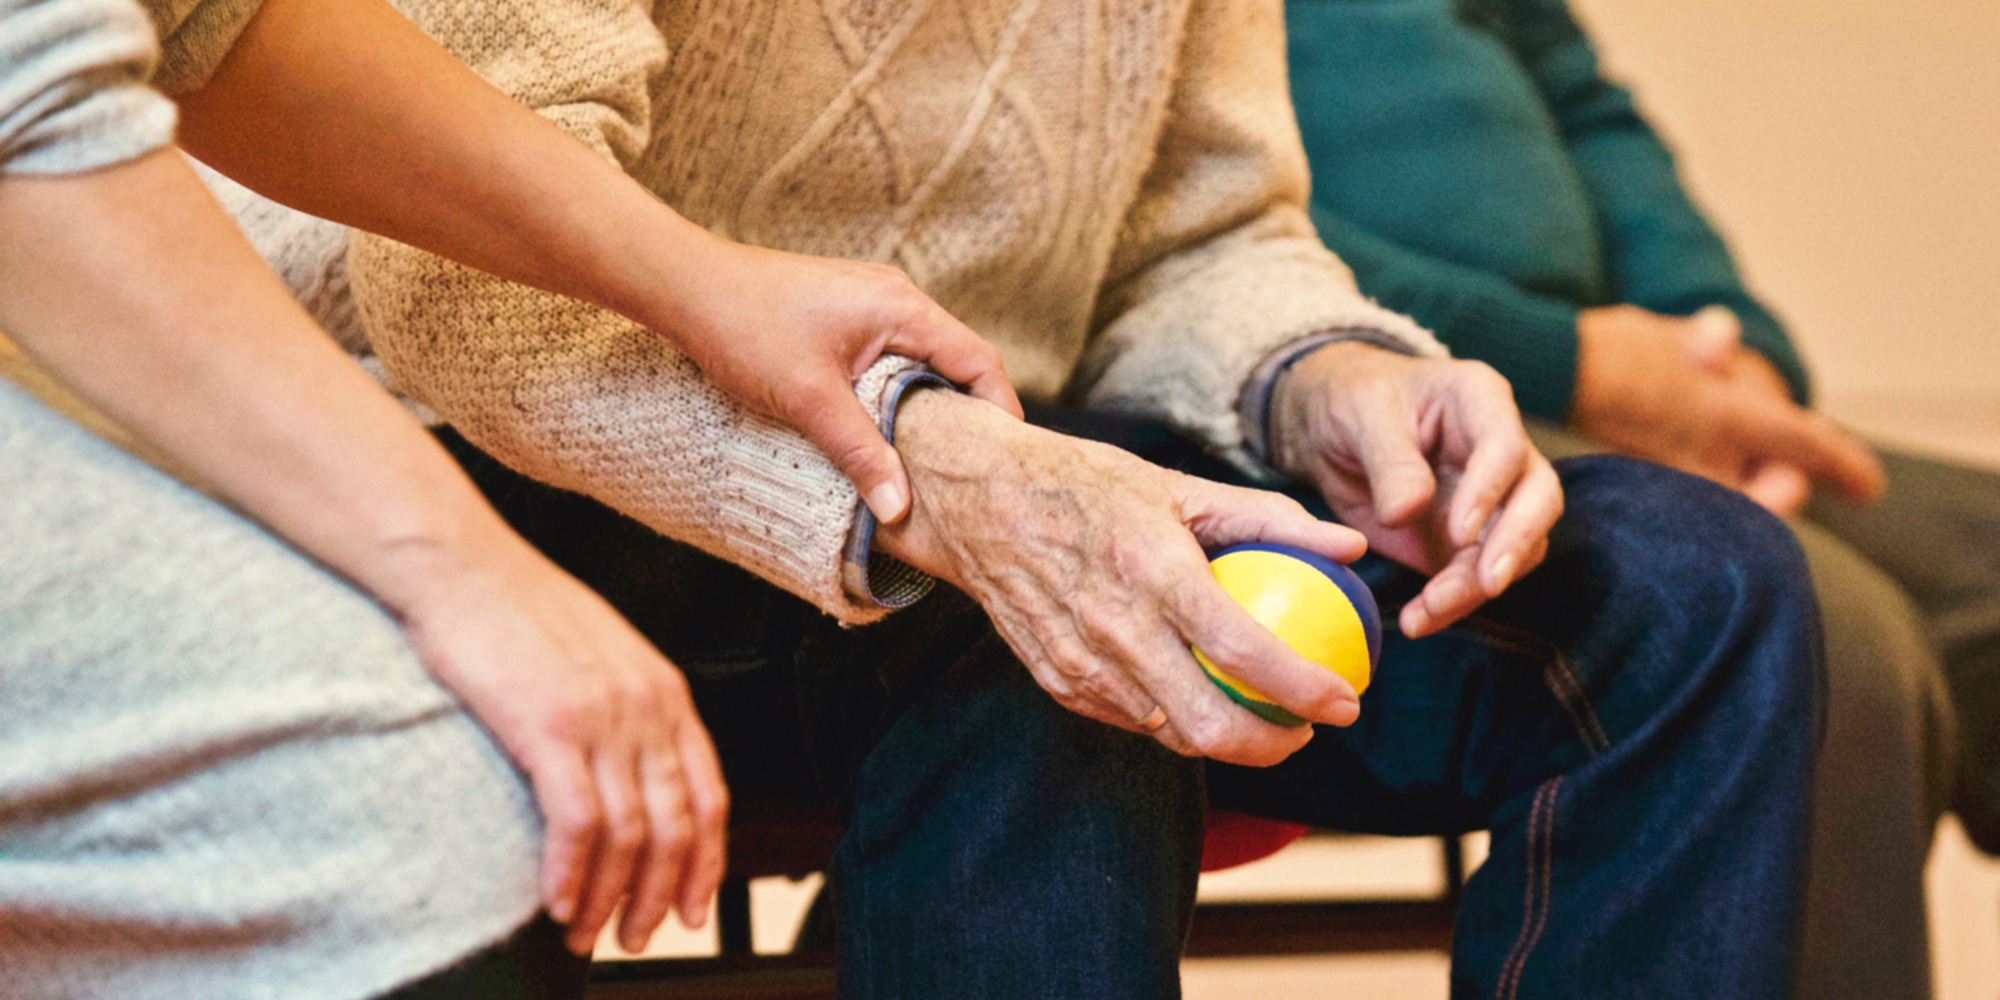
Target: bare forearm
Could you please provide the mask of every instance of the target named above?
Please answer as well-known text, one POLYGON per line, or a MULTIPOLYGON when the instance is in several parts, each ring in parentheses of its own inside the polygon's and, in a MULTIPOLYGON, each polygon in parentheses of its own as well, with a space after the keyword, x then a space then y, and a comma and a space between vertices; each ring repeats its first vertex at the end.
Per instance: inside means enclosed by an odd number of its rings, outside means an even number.
POLYGON ((91 174, 0 180, 0 325, 47 369, 224 498, 393 607, 407 598, 411 579, 453 554, 511 543, 497 519, 428 435, 305 318, 178 157, 165 151, 91 174))
POLYGON ((688 319, 676 291, 695 285, 713 236, 678 216, 608 159, 485 82, 381 0, 267 0, 206 86, 182 97, 182 146, 252 189, 301 210, 393 238, 506 278, 610 308, 657 329, 672 330, 688 319))

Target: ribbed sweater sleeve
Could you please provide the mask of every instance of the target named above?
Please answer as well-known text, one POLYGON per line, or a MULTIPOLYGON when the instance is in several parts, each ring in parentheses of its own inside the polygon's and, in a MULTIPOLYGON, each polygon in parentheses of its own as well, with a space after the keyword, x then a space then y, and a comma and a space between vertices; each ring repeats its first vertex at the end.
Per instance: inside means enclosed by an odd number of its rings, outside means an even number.
MULTIPOLYGON (((606 310, 510 283, 386 239, 357 233, 348 259, 355 299, 373 345, 397 389, 428 406, 472 441, 530 477, 594 497, 662 532, 745 567, 848 622, 872 621, 886 609, 848 594, 842 585, 842 550, 855 519, 857 497, 851 485, 806 441, 729 403, 665 338, 606 310)), ((410 0, 404 10, 480 74, 604 155, 626 166, 645 148, 652 109, 647 85, 664 61, 664 43, 643 5, 613 0, 463 4, 444 0, 410 0)), ((877 411, 885 386, 911 363, 887 358, 861 378, 856 392, 877 411)))
POLYGON ((131 0, 0 0, 0 173, 53 174, 93 170, 135 158, 171 143, 175 119, 174 105, 147 84, 160 52, 153 27, 145 12, 131 0))
POLYGON ((1578 307, 1556 298, 1535 294, 1496 274, 1446 261, 1370 233, 1315 203, 1310 216, 1322 239, 1352 268, 1361 286, 1381 302, 1435 331, 1455 356, 1487 362, 1511 381, 1518 405, 1529 415, 1566 422, 1573 396, 1578 347, 1578 307))
POLYGON ((1603 77, 1594 48, 1564 0, 1510 0, 1509 42, 1529 70, 1550 109, 1598 213, 1607 260, 1618 300, 1663 313, 1685 315, 1709 305, 1726 305, 1743 320, 1744 343, 1765 356, 1784 375, 1799 403, 1810 402, 1810 381, 1801 359, 1775 316, 1748 293, 1724 241, 1691 200, 1677 173, 1671 152, 1636 107, 1630 92, 1603 77))

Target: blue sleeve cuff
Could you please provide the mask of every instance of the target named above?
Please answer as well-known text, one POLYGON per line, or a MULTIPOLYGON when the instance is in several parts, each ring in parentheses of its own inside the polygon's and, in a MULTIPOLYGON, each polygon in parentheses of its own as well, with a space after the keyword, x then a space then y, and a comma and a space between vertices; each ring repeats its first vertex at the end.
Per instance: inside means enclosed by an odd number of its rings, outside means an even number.
POLYGON ((1413 353, 1409 345, 1387 334, 1365 329, 1351 329, 1318 333, 1297 339, 1272 352, 1252 373, 1239 398, 1238 414, 1242 425, 1246 448, 1260 461, 1270 465, 1270 421, 1276 386, 1285 372, 1315 350, 1334 343, 1359 341, 1409 356, 1413 353))
MULTIPOLYGON (((867 505, 859 503, 843 556, 841 572, 843 586, 852 600, 869 606, 893 610, 909 606, 930 592, 936 582, 931 576, 885 553, 872 551, 872 541, 877 522, 867 505)), ((950 382, 927 369, 913 368, 893 376, 883 389, 878 423, 884 438, 894 445, 894 427, 901 402, 912 391, 927 388, 958 389, 950 382)))

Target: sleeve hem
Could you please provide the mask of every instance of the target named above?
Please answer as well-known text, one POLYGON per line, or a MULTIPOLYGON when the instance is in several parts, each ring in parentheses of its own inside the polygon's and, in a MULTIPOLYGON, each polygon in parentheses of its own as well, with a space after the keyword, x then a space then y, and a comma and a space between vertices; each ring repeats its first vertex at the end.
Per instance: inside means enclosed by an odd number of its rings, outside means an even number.
MULTIPOLYGON (((934 578, 890 555, 872 550, 872 541, 878 522, 865 503, 857 504, 854 520, 843 554, 841 571, 843 587, 850 599, 865 607, 883 610, 894 610, 910 606, 928 594, 935 585, 934 578)), ((896 417, 903 399, 916 389, 935 388, 957 391, 955 385, 929 370, 912 368, 893 376, 883 389, 878 426, 884 436, 893 446, 896 417)))
POLYGON ((84 102, 40 120, 16 147, 0 155, 0 175, 55 175, 95 171, 130 162, 171 145, 178 114, 172 102, 144 85, 135 83, 99 91, 84 102))
POLYGON ((1400 354, 1415 356, 1419 353, 1415 347, 1403 339, 1372 329, 1357 328, 1320 332, 1296 339, 1275 350, 1253 372, 1239 397, 1238 414, 1242 425, 1243 447, 1252 457, 1269 466, 1270 416, 1278 382, 1289 369, 1319 348, 1337 343, 1354 342, 1368 343, 1400 354))

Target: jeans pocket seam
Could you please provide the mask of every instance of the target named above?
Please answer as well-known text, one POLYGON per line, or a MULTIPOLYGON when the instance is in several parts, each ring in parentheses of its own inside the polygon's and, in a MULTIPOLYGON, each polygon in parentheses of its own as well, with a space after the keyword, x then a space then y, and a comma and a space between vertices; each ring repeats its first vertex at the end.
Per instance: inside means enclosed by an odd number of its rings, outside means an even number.
POLYGON ((1532 634, 1487 619, 1473 618, 1461 623, 1486 646, 1536 659, 1541 662, 1544 682, 1556 702, 1570 718, 1581 742, 1592 757, 1610 750, 1610 741, 1592 704, 1560 648, 1532 634))

